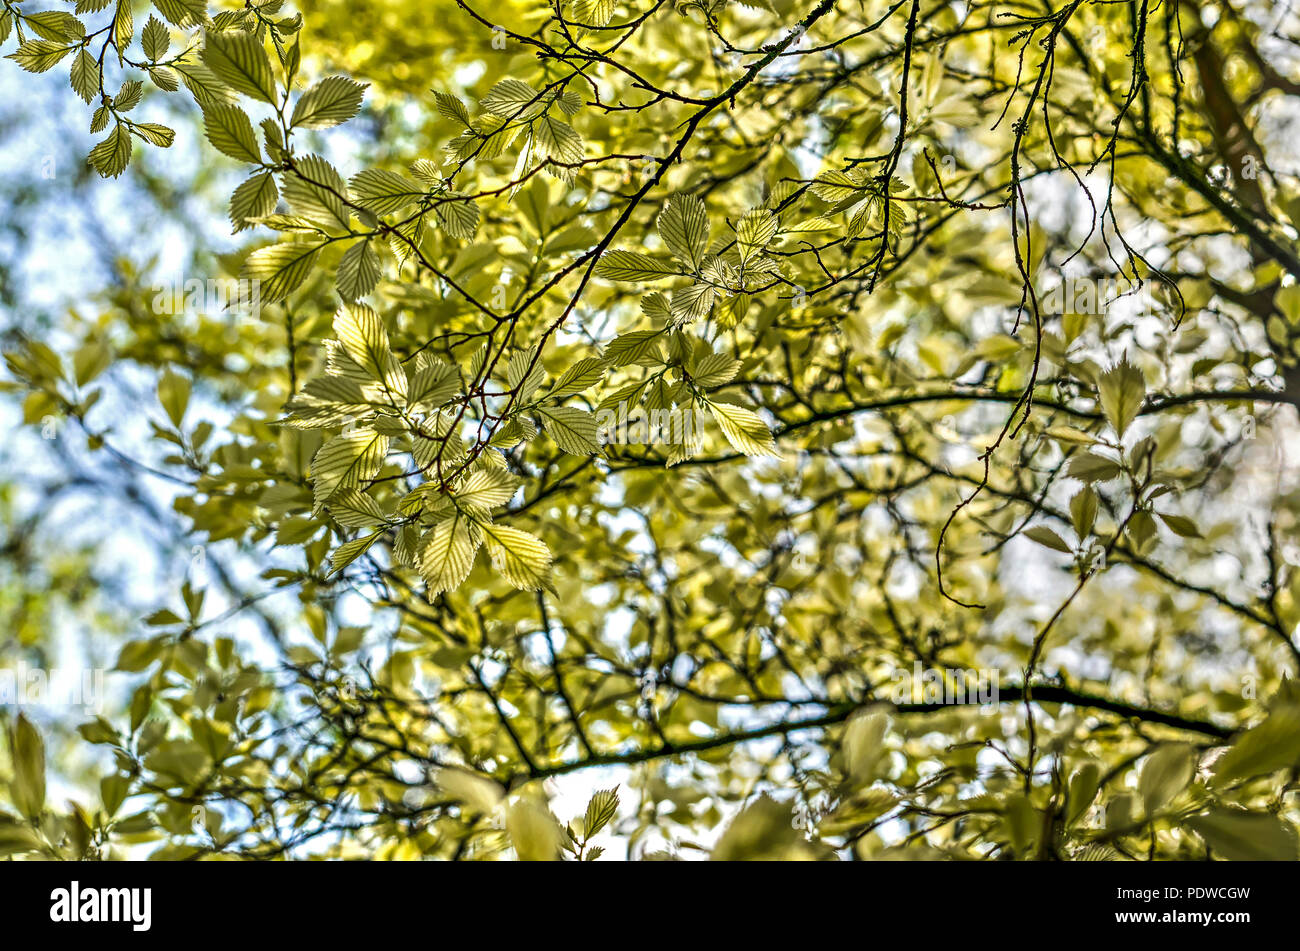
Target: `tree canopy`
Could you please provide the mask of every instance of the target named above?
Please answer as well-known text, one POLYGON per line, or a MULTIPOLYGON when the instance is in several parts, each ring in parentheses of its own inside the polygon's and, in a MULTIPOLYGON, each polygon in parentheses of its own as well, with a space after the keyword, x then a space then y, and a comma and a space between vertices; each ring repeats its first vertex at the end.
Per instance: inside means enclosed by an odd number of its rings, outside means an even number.
MULTIPOLYGON (((57 83, 96 136, 75 201, 115 192, 120 223, 139 234, 171 228, 175 269, 115 244, 107 279, 34 320, 8 290, 4 391, 46 467, 0 470, 0 603, 5 668, 51 669, 60 632, 112 647, 102 711, 24 711, 19 681, 0 770, 0 852, 24 857, 753 858, 1296 859, 1300 761, 1300 495, 1294 463, 1300 390, 1300 166, 1292 148, 1300 91, 1300 17, 1289 5, 1242 1, 578 0, 224 4, 193 0, 1 0, 0 38, 22 84, 57 83), (172 572, 141 613, 121 610, 134 559, 117 514, 131 510, 172 572), (66 493, 96 499, 96 538, 42 530, 66 493)), ((26 233, 15 255, 58 258, 58 247, 26 233)), ((87 213, 68 227, 102 250, 87 213)))

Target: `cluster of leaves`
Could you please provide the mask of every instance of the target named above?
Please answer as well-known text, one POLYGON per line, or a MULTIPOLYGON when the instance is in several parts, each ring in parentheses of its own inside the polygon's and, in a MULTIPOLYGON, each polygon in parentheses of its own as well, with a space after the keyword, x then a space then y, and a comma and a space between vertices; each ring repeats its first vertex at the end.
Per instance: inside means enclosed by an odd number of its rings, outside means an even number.
POLYGON ((164 859, 199 855, 596 858, 593 836, 612 828, 636 854, 706 852, 718 858, 868 856, 1079 858, 1296 858, 1297 769, 1300 577, 1286 551, 1300 518, 1298 489, 1280 478, 1261 500, 1252 452, 1300 401, 1297 183, 1271 161, 1247 105, 1300 90, 1260 48, 1260 25, 1229 2, 1206 24, 1184 9, 1121 11, 1108 4, 894 3, 510 4, 352 42, 373 16, 428 16, 408 0, 314 14, 312 40, 278 0, 213 13, 199 0, 156 0, 134 56, 133 3, 81 2, 75 14, 4 9, 19 66, 40 73, 71 56, 71 87, 95 107, 90 165, 109 178, 126 170, 134 141, 171 146, 172 129, 132 119, 146 88, 191 94, 206 144, 244 169, 227 214, 243 245, 231 273, 255 287, 259 314, 208 313, 190 341, 186 314, 138 314, 130 287, 108 291, 116 347, 90 336, 66 360, 42 342, 22 340, 5 357, 27 421, 75 420, 92 452, 177 490, 173 508, 195 539, 259 566, 263 585, 215 605, 189 582, 121 648, 117 666, 134 684, 124 709, 80 732, 113 758, 98 809, 55 813, 37 793, 39 736, 20 719, 10 740, 13 814, 0 821, 2 850, 108 856, 148 841, 164 859), (96 405, 127 362, 158 373, 151 445, 132 447, 96 405), (548 779, 623 766, 629 799, 597 791, 583 818, 561 825, 545 803, 548 779), (1157 312, 1135 316, 1100 302, 1047 303, 1064 280, 1108 281, 1117 276, 1168 292, 1157 312), (711 425, 671 443, 607 440, 605 413, 707 417, 711 425), (999 717, 945 697, 963 672, 1000 672, 999 717), (887 701, 889 681, 917 665, 944 672, 940 700, 887 701), (224 627, 253 613, 279 663, 267 666, 224 627), (1239 170, 1254 155, 1269 174, 1216 184, 1215 162, 1239 170), (190 406, 196 393, 229 412, 219 424, 190 406), (1242 569, 1228 579, 1214 565, 1226 547, 1242 569), (363 625, 341 606, 358 596, 371 608, 363 625), (1223 79, 1222 56, 1252 64, 1223 79), (1084 171, 1109 179, 1100 201, 1084 171))

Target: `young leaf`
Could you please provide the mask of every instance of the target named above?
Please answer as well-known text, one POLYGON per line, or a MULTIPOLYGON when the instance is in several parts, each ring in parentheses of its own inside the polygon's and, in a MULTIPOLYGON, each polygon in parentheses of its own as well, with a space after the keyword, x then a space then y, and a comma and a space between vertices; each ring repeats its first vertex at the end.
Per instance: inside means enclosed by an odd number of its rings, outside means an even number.
POLYGON ((170 43, 170 34, 164 23, 151 13, 141 34, 141 43, 143 51, 150 61, 156 62, 164 58, 170 43))
MULTIPOLYGON (((222 33, 208 32, 202 54, 203 61, 222 82, 235 91, 272 104, 277 102, 276 87, 269 59, 260 41, 252 33, 222 33)), ((160 8, 166 17, 167 10, 160 8)))
POLYGON ((350 540, 339 546, 330 556, 330 561, 332 573, 340 572, 367 551, 384 535, 384 531, 380 530, 369 535, 350 540))
POLYGON ((665 245, 674 256, 698 273, 707 250, 709 226, 704 205, 699 198, 680 192, 670 198, 658 218, 658 231, 665 245))
POLYGON ((1040 525, 1027 529, 1023 534, 1028 538, 1046 547, 1065 553, 1070 553, 1072 549, 1056 532, 1046 526, 1040 525))
POLYGON ((1195 773, 1196 756, 1194 748, 1185 744, 1166 744, 1159 747, 1148 756, 1140 772, 1138 786, 1144 805, 1145 815, 1153 816, 1191 783, 1195 773))
POLYGON ((777 455, 778 453, 771 433, 762 419, 752 410, 733 404, 719 402, 708 404, 725 437, 736 451, 752 456, 777 455))
POLYGON ((206 18, 206 0, 153 0, 153 4, 166 19, 177 26, 184 28, 202 25, 206 18))
POLYGON ((213 146, 223 153, 239 161, 257 164, 261 164, 261 157, 255 133, 248 115, 238 106, 222 102, 213 102, 202 109, 206 135, 213 146))
POLYGON ((72 63, 70 74, 70 83, 73 89, 85 102, 89 103, 99 90, 100 74, 100 68, 96 59, 88 50, 83 48, 72 63))
POLYGON ((325 506, 329 514, 344 527, 354 529, 366 529, 385 520, 384 511, 372 497, 354 489, 348 489, 335 494, 325 506))
POLYGON ((13 802, 21 814, 31 820, 38 820, 44 808, 46 783, 44 743, 38 731, 25 714, 19 714, 12 729, 10 741, 13 776, 11 791, 13 802))
POLYGON ((356 488, 376 475, 385 458, 389 441, 388 437, 367 428, 358 428, 335 437, 324 444, 313 458, 311 468, 315 505, 320 508, 338 491, 356 488))
POLYGON ((353 117, 359 112, 366 85, 342 76, 332 76, 321 80, 305 92, 295 104, 290 123, 291 127, 325 128, 337 125, 353 117))
POLYGON ((746 213, 736 228, 737 243, 739 247, 742 264, 746 264, 765 249, 777 234, 779 224, 775 215, 765 209, 756 209, 746 213))
POLYGON ((272 173, 267 171, 255 175, 237 187, 232 196, 229 208, 229 217, 236 233, 251 225, 249 219, 261 217, 269 214, 274 210, 278 197, 278 193, 272 173))
POLYGON ((503 119, 531 118, 540 109, 540 105, 536 103, 539 93, 526 83, 512 78, 507 78, 497 83, 480 102, 480 108, 503 119))
POLYGON ((575 455, 589 455, 600 451, 600 446, 597 436, 597 426, 595 417, 590 413, 575 407, 560 406, 538 407, 538 414, 542 417, 544 430, 562 451, 575 455))
POLYGON ((350 229, 351 216, 344 203, 352 197, 336 169, 325 160, 314 154, 296 159, 293 169, 285 174, 282 188, 283 196, 296 213, 326 225, 346 231, 350 229))
POLYGON ((391 350, 387 331, 382 320, 372 308, 360 304, 341 308, 336 315, 333 325, 336 334, 347 354, 370 379, 382 384, 385 392, 396 400, 396 405, 404 405, 407 397, 407 380, 405 372, 391 350))
POLYGON ((592 795, 587 806, 584 818, 583 831, 584 836, 589 839, 597 834, 614 818, 617 813, 619 802, 617 787, 605 790, 599 790, 592 795))
POLYGON ((29 40, 19 46, 17 50, 5 57, 15 61, 26 71, 37 73, 49 70, 75 48, 63 42, 48 40, 29 40))
POLYGON ((340 295, 345 301, 354 301, 370 293, 381 276, 380 261, 369 240, 362 240, 352 244, 343 255, 338 266, 336 278, 336 285, 340 295))
POLYGON ((532 127, 534 141, 544 154, 555 161, 566 164, 575 164, 583 158, 583 146, 582 139, 574 129, 566 123, 548 116, 542 116, 535 120, 532 127))
POLYGON ((407 409, 417 412, 429 412, 444 404, 460 391, 460 380, 455 368, 423 351, 416 359, 414 373, 408 372, 407 409))
POLYGON ((559 398, 584 391, 604 379, 607 373, 604 359, 597 357, 590 357, 580 360, 562 374, 549 394, 551 398, 559 398))
POLYGON ((680 268, 674 262, 660 260, 641 253, 623 250, 611 250, 604 253, 597 264, 595 270, 596 275, 610 280, 633 281, 652 281, 679 274, 680 268))
POLYGON ((518 589, 533 590, 548 586, 552 556, 550 550, 541 540, 526 532, 505 526, 495 525, 483 525, 482 529, 494 566, 509 583, 518 589))
POLYGON ((1104 414, 1119 436, 1123 436, 1128 427, 1136 417, 1146 394, 1145 380, 1141 371, 1124 359, 1102 375, 1098 384, 1101 406, 1104 414))
POLYGON ((389 215, 400 211, 421 200, 426 194, 425 189, 400 174, 380 169, 366 169, 352 178, 350 185, 356 203, 377 215, 389 215))
POLYGON ((453 590, 463 583, 472 568, 475 555, 481 543, 481 537, 475 525, 459 512, 435 525, 424 537, 419 547, 419 570, 426 583, 426 595, 431 598, 441 592, 453 590))
POLYGON ((267 302, 282 300, 303 283, 310 271, 322 245, 302 242, 287 242, 267 246, 253 252, 245 260, 241 273, 241 278, 260 281, 260 298, 267 302))
POLYGON ((88 161, 102 177, 116 177, 122 173, 129 163, 132 152, 132 142, 130 134, 124 125, 119 123, 109 135, 92 149, 88 157, 88 161))

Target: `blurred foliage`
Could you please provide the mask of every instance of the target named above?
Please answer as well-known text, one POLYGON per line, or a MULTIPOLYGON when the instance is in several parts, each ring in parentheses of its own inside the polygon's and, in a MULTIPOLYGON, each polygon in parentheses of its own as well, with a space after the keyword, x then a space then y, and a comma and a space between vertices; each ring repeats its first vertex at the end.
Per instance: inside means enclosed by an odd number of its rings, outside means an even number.
MULTIPOLYGON (((202 138, 192 198, 238 167, 225 230, 199 231, 181 277, 159 289, 156 263, 117 255, 94 305, 57 319, 57 335, 10 333, 5 387, 33 430, 58 422, 61 465, 144 508, 186 576, 122 632, 105 616, 123 701, 77 728, 102 765, 66 806, 46 792, 54 735, 24 715, 9 716, 0 851, 17 856, 193 858, 770 858, 1295 859, 1300 738, 1298 480, 1286 457, 1300 404, 1300 189, 1285 130, 1300 89, 1296 14, 1268 4, 817 2, 418 3, 205 5, 204 0, 81 0, 71 12, 2 0, 7 55, 27 72, 65 71, 97 140, 86 161, 103 177, 158 197, 170 150, 202 138), (564 811, 559 792, 590 775, 584 809, 564 811)), ((0 605, 29 649, 52 625, 21 626, 46 592, 87 598, 106 582, 41 579, 22 569, 26 531, 10 531, 0 605)), ((132 223, 195 220, 166 201, 132 223)))

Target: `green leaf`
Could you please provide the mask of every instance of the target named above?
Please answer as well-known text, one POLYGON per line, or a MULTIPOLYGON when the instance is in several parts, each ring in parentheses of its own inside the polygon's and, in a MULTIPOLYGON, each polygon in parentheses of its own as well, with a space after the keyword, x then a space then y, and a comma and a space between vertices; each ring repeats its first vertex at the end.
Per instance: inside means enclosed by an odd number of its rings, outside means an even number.
POLYGON ((716 289, 710 283, 700 282, 674 290, 671 301, 671 312, 674 324, 678 326, 707 316, 712 309, 716 296, 716 289))
POLYGON ((1134 513, 1129 520, 1125 534, 1137 553, 1142 554, 1146 552, 1154 541, 1157 533, 1155 522, 1149 512, 1144 510, 1134 513))
POLYGON ((1072 497, 1070 503, 1071 522, 1079 538, 1084 539, 1092 532, 1098 511, 1099 499, 1095 491, 1091 486, 1087 485, 1072 497))
POLYGON ((502 470, 489 468, 480 468, 472 472, 454 494, 456 501, 463 506, 484 513, 509 502, 516 492, 520 484, 517 478, 502 470))
POLYGON ((584 391, 604 379, 607 373, 605 361, 599 357, 588 357, 580 360, 562 374, 549 394, 551 398, 556 399, 584 391))
POLYGON ((657 224, 658 231, 666 247, 676 258, 689 266, 692 271, 698 272, 703 262, 708 245, 709 226, 704 205, 699 198, 679 192, 668 200, 659 216, 657 224))
POLYGON ((237 187, 232 196, 229 208, 229 217, 236 233, 250 226, 249 219, 261 217, 270 214, 274 209, 279 196, 272 172, 267 171, 256 174, 237 187))
POLYGON ((87 160, 102 177, 115 177, 121 174, 129 163, 132 151, 132 140, 125 126, 119 123, 109 135, 92 149, 87 160))
MULTIPOLYGON (((235 91, 272 104, 277 103, 277 93, 269 59, 261 43, 255 36, 245 33, 218 33, 208 32, 202 54, 203 61, 222 82, 235 91)), ((160 7, 165 17, 168 11, 160 7)))
POLYGON ((0 813, 0 857, 38 851, 41 849, 41 841, 34 831, 27 824, 19 822, 7 815, 0 813))
POLYGON ((100 75, 100 67, 95 57, 91 55, 89 51, 83 48, 73 61, 70 73, 70 82, 72 89, 88 104, 99 91, 100 75))
POLYGON ((25 714, 19 714, 12 729, 10 738, 13 778, 11 785, 11 793, 14 804, 21 814, 31 820, 39 819, 44 808, 46 789, 44 743, 39 733, 25 714))
POLYGON ((661 351, 662 333, 658 331, 633 331, 620 336, 606 345, 603 354, 603 359, 606 365, 616 367, 626 366, 635 363, 650 365, 662 362, 661 351))
POLYGON ((25 14, 24 23, 40 36, 49 40, 81 40, 85 35, 85 26, 72 14, 62 11, 40 11, 25 14))
POLYGON ((477 230, 480 214, 478 206, 472 200, 444 197, 434 208, 435 221, 449 235, 455 238, 466 239, 472 238, 477 230))
POLYGON ((540 94, 526 83, 516 79, 507 78, 494 85, 487 95, 480 100, 480 107, 489 112, 503 119, 530 118, 540 110, 541 106, 535 101, 540 94))
POLYGON ((135 123, 132 127, 132 131, 150 144, 159 147, 168 148, 174 143, 175 131, 158 123, 135 123))
POLYGON ((128 80, 122 84, 120 91, 113 99, 113 107, 120 112, 126 112, 131 110, 141 101, 143 90, 143 83, 136 80, 128 80))
POLYGON ((1041 545, 1063 553, 1071 553, 1073 549, 1054 531, 1045 525, 1038 525, 1024 531, 1024 536, 1041 545))
POLYGON ((17 50, 5 57, 15 61, 26 71, 37 73, 49 70, 75 48, 62 42, 47 40, 29 40, 19 46, 17 50))
POLYGON ((187 378, 176 373, 169 368, 160 377, 158 392, 160 401, 169 418, 175 427, 180 427, 188 407, 191 393, 191 383, 187 378))
POLYGON ((526 798, 521 798, 508 807, 506 818, 506 832, 520 861, 554 861, 560 857, 563 840, 563 835, 560 825, 545 806, 526 798))
POLYGON ((260 281, 259 289, 261 300, 268 302, 282 300, 303 283, 312 268, 316 256, 322 248, 320 244, 297 242, 287 242, 268 246, 252 252, 245 261, 241 273, 242 278, 260 281))
POLYGON ((701 388, 710 388, 720 386, 729 382, 735 377, 741 366, 741 361, 728 354, 722 353, 710 353, 699 359, 691 375, 695 385, 701 388))
POLYGON ((534 121, 532 128, 533 140, 545 155, 558 162, 566 164, 573 164, 582 160, 584 151, 582 140, 578 133, 566 123, 548 116, 542 116, 534 121))
POLYGON ((350 540, 339 546, 330 556, 330 561, 332 573, 340 572, 371 548, 384 534, 383 529, 369 535, 350 540))
POLYGON ((1261 723, 1238 736, 1228 750, 1215 762, 1211 784, 1217 788, 1223 788, 1240 781, 1268 774, 1284 768, 1293 768, 1300 764, 1300 705, 1293 703, 1281 703, 1261 723))
POLYGON ((163 22, 151 13, 141 34, 141 43, 143 51, 150 61, 156 62, 164 58, 170 44, 170 32, 163 22))
POLYGON ((742 264, 746 264, 764 250, 777 234, 779 223, 775 215, 765 209, 756 209, 746 213, 736 228, 737 243, 739 247, 742 264))
POLYGON ((426 583, 426 594, 430 599, 441 592, 453 590, 463 583, 473 565, 474 558, 481 543, 481 537, 476 526, 459 512, 433 526, 422 539, 419 551, 419 570, 426 583))
POLYGON ((336 315, 333 323, 335 334, 348 355, 369 378, 381 384, 385 392, 396 406, 405 405, 407 397, 407 380, 405 372, 391 350, 387 331, 382 320, 372 308, 362 304, 341 308, 336 315))
POLYGON ((530 349, 517 351, 511 358, 507 368, 507 384, 515 393, 515 401, 519 404, 526 403, 544 380, 545 376, 541 361, 537 357, 535 347, 530 349))
POLYGON ((455 121, 468 128, 472 125, 467 111, 462 101, 454 95, 434 91, 436 109, 442 117, 455 121))
POLYGON ((400 211, 418 202, 426 196, 426 189, 397 173, 376 169, 366 169, 354 176, 350 183, 355 203, 378 215, 389 215, 400 211))
POLYGON ((633 281, 652 281, 679 274, 681 269, 674 262, 661 260, 641 253, 623 250, 612 250, 604 253, 597 264, 595 270, 596 275, 610 280, 633 281))
POLYGON ((346 301, 354 301, 370 293, 377 283, 381 275, 380 261, 369 240, 362 240, 351 245, 343 255, 338 266, 336 278, 336 285, 340 295, 346 301))
POLYGON ((1090 452, 1076 454, 1072 457, 1067 470, 1068 475, 1088 483, 1108 481, 1117 477, 1121 474, 1122 470, 1117 462, 1109 458, 1090 452))
POLYGON ((255 133, 248 115, 240 108, 232 104, 213 101, 202 109, 206 135, 213 146, 223 153, 239 161, 255 164, 261 164, 261 157, 255 133))
POLYGON ((324 444, 313 457, 311 468, 315 506, 320 508, 339 491, 357 488, 374 477, 382 465, 388 449, 389 438, 370 429, 358 428, 334 437, 324 444))
POLYGON ((861 196, 862 185, 842 172, 833 170, 819 174, 810 187, 810 191, 818 198, 835 205, 855 200, 861 196))
POLYGON ((1094 801, 1101 782, 1101 770, 1099 764, 1090 761, 1083 764, 1072 774, 1069 782, 1067 796, 1068 811, 1067 820, 1069 824, 1074 824, 1082 817, 1094 801))
POLYGON ((789 802, 778 802, 765 793, 753 800, 729 823, 718 839, 710 856, 716 861, 755 860, 776 860, 805 857, 808 847, 801 833, 793 827, 793 811, 789 802))
POLYGON ((1196 752, 1194 748, 1185 744, 1169 744, 1160 746, 1147 757, 1139 776, 1138 789, 1143 801, 1145 813, 1149 817, 1154 815, 1170 802, 1190 784, 1195 774, 1196 752))
POLYGON ((184 28, 201 25, 206 21, 206 0, 153 0, 153 4, 169 22, 184 28))
POLYGON ((544 430, 562 451, 575 455, 589 455, 600 451, 600 446, 597 436, 597 427, 596 418, 590 413, 575 407, 560 406, 538 407, 538 414, 542 417, 544 430))
POLYGON ((538 538, 524 531, 500 525, 483 525, 482 529, 489 553, 498 572, 514 587, 525 590, 535 590, 549 585, 552 556, 548 547, 538 538))
POLYGON ((409 374, 407 409, 419 412, 429 412, 444 404, 460 391, 460 381, 455 369, 445 362, 423 351, 416 358, 414 375, 409 374))
POLYGON ((618 789, 615 787, 607 790, 599 790, 592 795, 587 806, 584 817, 583 834, 588 839, 596 835, 616 816, 619 804, 618 789))
POLYGON ((1190 817, 1186 824, 1200 835, 1214 852, 1230 861, 1295 861, 1298 856, 1295 829, 1272 814, 1249 812, 1238 808, 1217 807, 1206 813, 1190 817))
POLYGON ((355 489, 349 489, 336 493, 325 506, 330 516, 346 528, 355 529, 364 529, 385 521, 384 511, 373 498, 355 489))
POLYGON ((314 85, 301 96, 295 105, 290 123, 291 127, 325 128, 337 125, 355 116, 359 111, 367 85, 342 76, 334 76, 323 79, 314 85))
POLYGON ((1174 514, 1156 513, 1165 524, 1177 535, 1184 538, 1203 538, 1202 534, 1194 521, 1188 518, 1174 514))
POLYGON ((215 102, 230 102, 234 97, 213 72, 200 62, 178 62, 173 65, 198 104, 203 107, 215 102))
POLYGON ((1146 386, 1142 371, 1124 359, 1102 375, 1098 384, 1101 406, 1106 417, 1121 438, 1136 416, 1146 395, 1146 386))
POLYGON ((734 404, 710 402, 708 405, 726 438, 735 450, 749 456, 774 456, 778 454, 773 438, 766 424, 759 415, 751 410, 734 404))
POLYGON ((284 175, 282 189, 284 197, 296 213, 325 225, 346 231, 350 229, 351 216, 344 203, 352 198, 339 173, 325 160, 313 154, 296 159, 293 169, 284 175))
POLYGON ((112 23, 112 37, 114 45, 118 52, 120 62, 134 34, 134 23, 132 6, 133 0, 118 0, 112 23))

